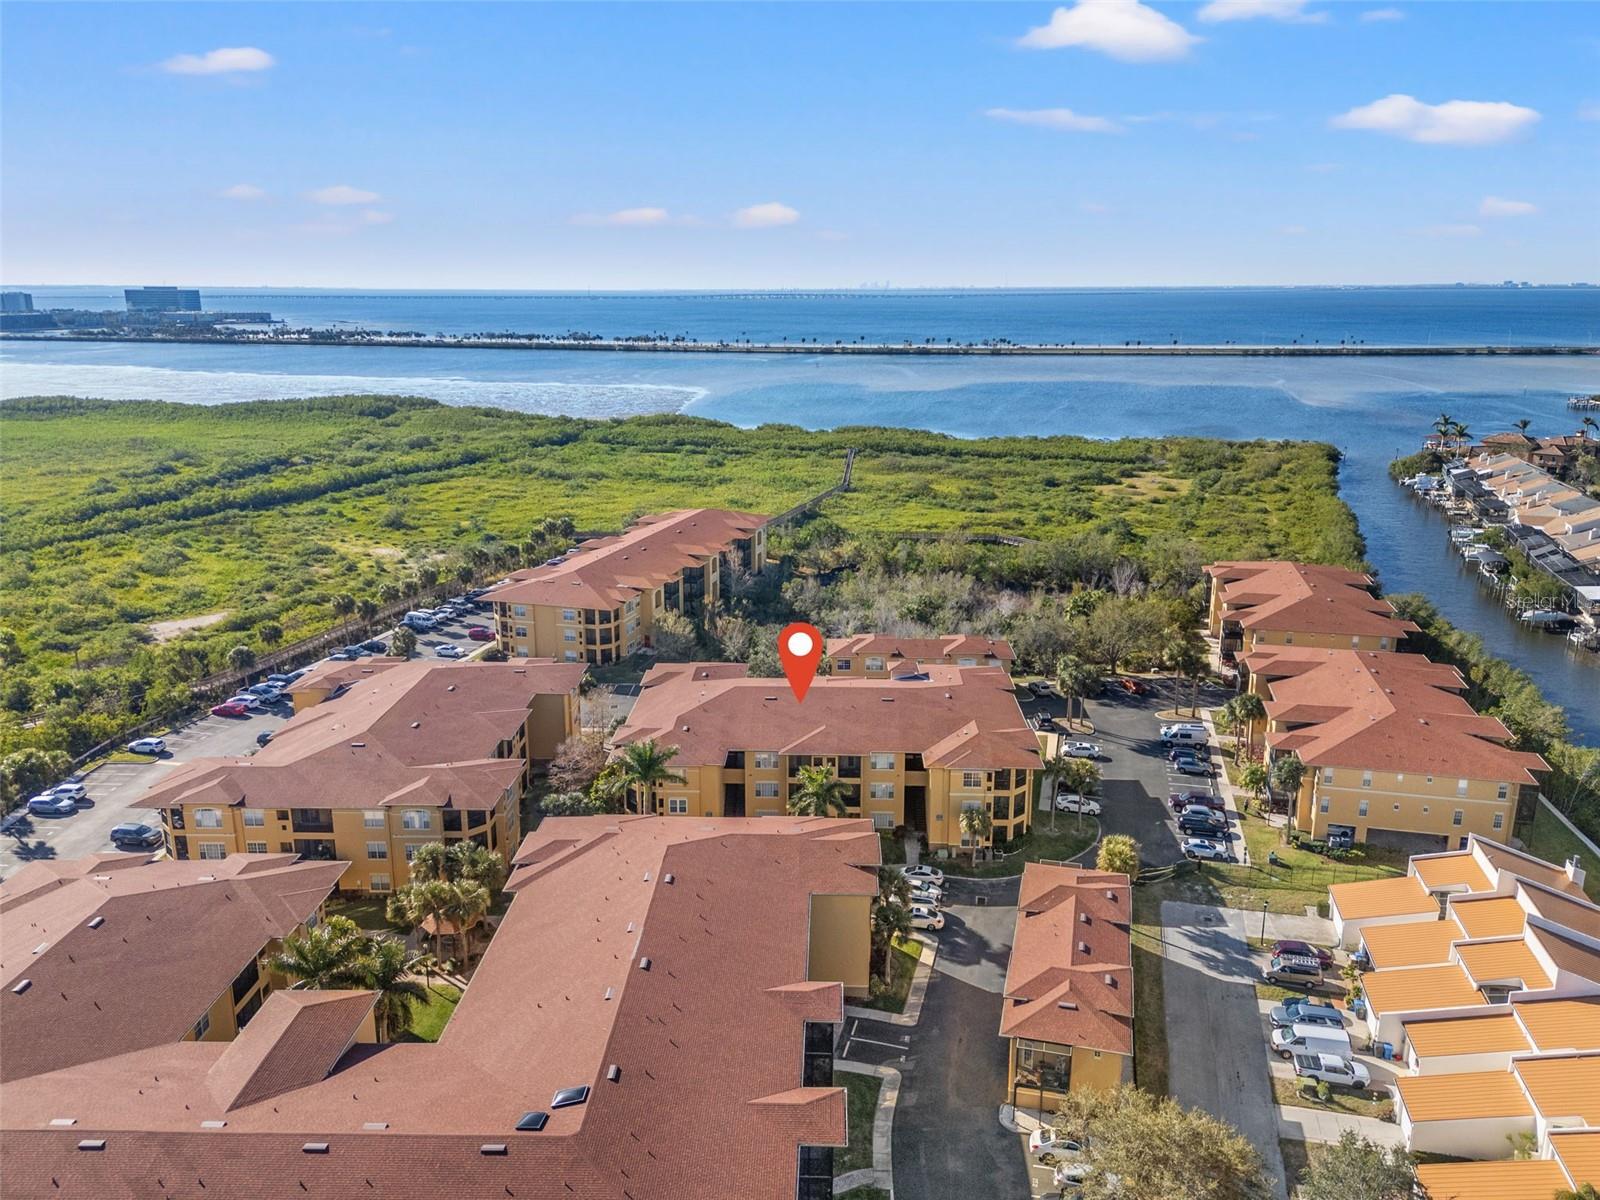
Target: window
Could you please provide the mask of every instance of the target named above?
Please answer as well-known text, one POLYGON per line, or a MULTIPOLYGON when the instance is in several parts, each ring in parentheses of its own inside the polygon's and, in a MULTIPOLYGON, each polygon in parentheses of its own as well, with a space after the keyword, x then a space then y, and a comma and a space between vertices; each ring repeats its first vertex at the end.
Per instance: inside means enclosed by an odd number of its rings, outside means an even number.
POLYGON ((1509 799, 1509 784, 1505 783, 1500 783, 1497 788, 1497 798, 1503 801, 1509 799))
POLYGON ((1465 796, 1468 794, 1469 780, 1465 779, 1459 779, 1457 786, 1457 796, 1465 796))
POLYGON ((391 890, 391 880, 389 874, 374 873, 369 876, 369 890, 376 892, 386 892, 391 890))
POLYGON ((667 798, 667 811, 671 814, 687 814, 687 797, 681 796, 673 796, 667 798))
POLYGON ((220 829, 222 825, 222 818, 220 810, 209 808, 203 808, 194 810, 194 827, 202 829, 220 829))
POLYGON ((1069 1048, 1048 1043, 1018 1038, 1016 1044, 1017 1082, 1019 1086, 1043 1088, 1064 1093, 1070 1089, 1071 1052, 1069 1048))
POLYGON ((836 672, 842 673, 851 671, 853 660, 847 657, 845 658, 835 658, 833 661, 833 667, 836 672))
POLYGON ((874 828, 880 830, 891 830, 894 825, 894 814, 886 812, 876 812, 871 814, 874 828))
POLYGON ((419 844, 408 844, 404 846, 404 854, 405 860, 408 864, 412 862, 417 852, 420 848, 419 844))
POLYGON ((1289 645, 1293 645, 1294 643, 1293 633, 1286 633, 1284 639, 1284 644, 1289 645))
POLYGON ((202 1015, 192 1028, 192 1030, 195 1040, 202 1040, 210 1028, 210 1022, 209 1013, 202 1015))
POLYGON ((226 857, 227 849, 225 844, 217 842, 201 842, 199 846, 199 858, 207 860, 220 860, 226 857))
POLYGON ((895 755, 891 752, 874 752, 869 755, 869 763, 872 770, 883 771, 893 770, 895 766, 895 755))
POLYGON ((268 852, 268 844, 263 841, 247 841, 245 845, 246 853, 253 854, 264 854, 268 852))
POLYGON ((264 824, 264 814, 263 810, 253 809, 245 809, 243 812, 243 824, 247 827, 262 827, 264 824))
POLYGON ((1324 813, 1329 812, 1329 798, 1325 796, 1320 798, 1319 808, 1319 812, 1324 813))
POLYGON ((869 793, 871 800, 893 800, 895 796, 895 785, 891 783, 871 783, 869 793))
POLYGON ((431 828, 431 816, 427 810, 405 810, 402 815, 402 830, 427 830, 431 828))
POLYGON ((512 605, 512 615, 516 617, 527 617, 527 607, 524 605, 512 605))
POLYGON ((984 772, 975 771, 964 771, 962 775, 962 786, 966 789, 982 789, 985 782, 984 772))
POLYGON ((515 636, 520 639, 526 639, 528 635, 528 630, 526 626, 519 625, 515 627, 515 636))
POLYGON ((565 622, 574 622, 578 619, 576 610, 570 609, 563 609, 561 612, 561 620, 565 622))
POLYGON ((1360 649, 1360 636, 1351 636, 1351 649, 1356 650, 1360 649))
POLYGON ((1362 798, 1358 806, 1358 816, 1363 817, 1368 815, 1369 802, 1366 798, 1362 798))
POLYGON ((754 797, 760 799, 776 799, 779 794, 779 784, 775 781, 759 781, 754 784, 754 797))
MULTIPOLYGON (((578 656, 576 651, 570 649, 565 651, 563 656, 565 661, 570 662, 574 662, 578 661, 578 656)), ((518 650, 518 657, 527 657, 527 651, 524 647, 518 650)))
POLYGON ((884 670, 884 659, 881 657, 868 656, 865 660, 865 669, 868 671, 880 671, 884 670))
POLYGON ((365 847, 367 859, 384 860, 388 858, 388 848, 385 842, 367 842, 365 847))
POLYGON ((1453 811, 1452 822, 1452 826, 1462 826, 1464 817, 1464 811, 1458 809, 1453 811))
POLYGON ((776 752, 755 752, 754 757, 754 768, 759 769, 777 769, 779 756, 776 752))
POLYGON ((1361 785, 1364 788, 1370 788, 1372 785, 1372 771, 1363 771, 1361 785))
POLYGON ((363 823, 365 828, 382 828, 386 826, 387 815, 385 810, 363 810, 363 823))
POLYGON ((1322 774, 1322 784, 1331 785, 1334 781, 1334 775, 1333 768, 1329 767, 1324 767, 1322 774))
POLYGON ((1388 651, 1391 647, 1391 638, 1384 636, 1379 639, 1380 650, 1388 651))
POLYGON ((968 656, 964 656, 957 659, 957 665, 963 667, 972 667, 977 665, 977 661, 976 657, 968 656))
POLYGON ((1497 831, 1503 829, 1504 821, 1504 813, 1494 813, 1492 828, 1497 831))

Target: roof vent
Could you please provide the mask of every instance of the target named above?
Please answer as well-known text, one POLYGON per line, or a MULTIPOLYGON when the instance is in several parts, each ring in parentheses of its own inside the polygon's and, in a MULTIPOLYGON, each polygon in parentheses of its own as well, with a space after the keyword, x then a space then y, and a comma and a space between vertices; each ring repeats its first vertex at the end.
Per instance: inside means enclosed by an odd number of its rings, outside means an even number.
POLYGON ((32 986, 31 979, 23 978, 14 985, 11 990, 13 994, 21 995, 27 991, 32 986))
POLYGON ((96 915, 87 922, 87 927, 91 929, 96 929, 104 924, 104 916, 96 915))
POLYGON ((590 1089, 586 1084, 559 1090, 554 1094, 550 1106, 554 1109, 584 1104, 589 1097, 590 1089))
POLYGON ((420 729, 421 721, 415 721, 410 724, 410 728, 415 729, 420 729))
POLYGON ((1077 945, 1079 952, 1086 954, 1090 952, 1090 947, 1088 943, 1080 940, 1077 945))
POLYGON ((1115 902, 1117 898, 1117 894, 1114 890, 1108 889, 1105 892, 1106 900, 1115 902))
POLYGON ((488 1156, 504 1156, 508 1154, 508 1148, 506 1144, 502 1143, 489 1143, 480 1145, 480 1154, 488 1156))
POLYGON ((367 743, 359 741, 350 743, 350 748, 365 748, 366 744, 367 743))
POLYGON ((1089 913, 1085 912, 1079 916, 1080 923, 1087 925, 1091 923, 1091 917, 1089 913))
POLYGON ((78 1142, 77 1147, 80 1151, 103 1151, 106 1146, 106 1139, 83 1139, 78 1142))
POLYGON ((608 1001, 613 998, 614 988, 610 987, 607 987, 603 996, 603 1000, 608 1001))
POLYGON ((675 877, 673 873, 668 873, 663 876, 663 882, 669 885, 675 883, 675 877))
POLYGON ((302 1153, 313 1154, 327 1154, 329 1151, 329 1143, 325 1142, 308 1142, 303 1144, 302 1149, 302 1153))
POLYGON ((62 1118, 55 1118, 50 1120, 49 1124, 53 1127, 71 1126, 76 1124, 76 1118, 66 1117, 62 1118))
POLYGON ((1117 984, 1115 977, 1109 973, 1103 974, 1103 981, 1107 987, 1115 988, 1117 984))
POLYGON ((620 1082, 621 1074, 621 1067, 617 1064, 611 1064, 607 1070, 606 1077, 608 1081, 615 1083, 620 1082))
POLYGON ((524 1113, 515 1126, 517 1131, 530 1132, 536 1132, 542 1130, 548 1122, 548 1114, 541 1111, 530 1111, 524 1113))
POLYGON ((381 1131, 386 1130, 389 1126, 389 1122, 367 1122, 362 1125, 363 1131, 381 1131))
POLYGON ((200 1123, 200 1127, 204 1129, 218 1129, 226 1127, 227 1123, 225 1120, 205 1120, 200 1123))
POLYGON ((894 697, 885 696, 884 697, 880 697, 880 701, 886 703, 890 703, 894 702, 894 697))
POLYGON ((1058 1002, 1058 1008, 1068 1011, 1077 1011, 1078 1005, 1072 1001, 1063 1000, 1058 1002))
POLYGON ((639 961, 639 969, 645 971, 649 971, 651 967, 651 959, 647 956, 642 956, 639 961))
POLYGON ((764 700, 769 701, 775 701, 779 698, 775 695, 768 695, 764 696, 764 700))
POLYGON ((446 690, 448 692, 454 692, 456 689, 456 685, 452 683, 452 684, 447 685, 446 690))

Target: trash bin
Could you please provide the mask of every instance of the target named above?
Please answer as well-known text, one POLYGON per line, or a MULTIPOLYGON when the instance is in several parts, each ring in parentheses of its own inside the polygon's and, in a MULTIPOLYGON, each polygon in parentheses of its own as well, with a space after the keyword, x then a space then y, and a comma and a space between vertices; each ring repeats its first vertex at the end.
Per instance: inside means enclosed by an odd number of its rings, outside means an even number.
POLYGON ((1393 1049, 1391 1044, 1387 1042, 1378 1042, 1376 1048, 1377 1057, 1386 1061, 1392 1059, 1393 1055, 1393 1049))

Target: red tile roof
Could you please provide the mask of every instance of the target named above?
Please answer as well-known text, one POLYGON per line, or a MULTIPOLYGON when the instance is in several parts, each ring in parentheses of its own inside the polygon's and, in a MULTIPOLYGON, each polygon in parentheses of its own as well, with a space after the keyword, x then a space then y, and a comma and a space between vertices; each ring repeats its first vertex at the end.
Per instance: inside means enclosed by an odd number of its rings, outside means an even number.
POLYGON ((53 865, 56 881, 39 887, 45 873, 25 869, 0 887, 0 1025, 5 1029, 0 1080, 12 1080, 178 1041, 272 940, 283 937, 313 914, 330 893, 347 863, 298 861, 294 854, 232 855, 222 860, 146 862, 142 856, 122 856, 133 864, 109 869, 98 857, 53 865), (13 990, 25 978, 31 985, 20 995, 13 990))
POLYGON ((1006 978, 1000 1032, 1004 1037, 1020 1037, 1123 1054, 1133 1053, 1133 984, 1130 924, 1131 890, 1127 875, 1032 863, 1023 868, 1014 940, 1006 978))
POLYGON ((496 758, 497 748, 524 727, 535 696, 572 693, 581 681, 585 666, 541 660, 516 660, 502 663, 413 661, 397 664, 350 685, 345 693, 301 712, 284 725, 268 745, 250 756, 202 758, 181 765, 155 783, 135 804, 149 809, 194 804, 223 807, 375 809, 390 806, 491 809, 523 771, 521 758, 496 758))
POLYGON ((798 703, 785 680, 745 676, 738 664, 660 664, 645 674, 637 701, 626 723, 613 736, 617 746, 652 738, 678 748, 675 766, 723 765, 729 751, 774 751, 788 755, 866 755, 872 752, 921 753, 928 766, 975 769, 1039 768, 1038 738, 1024 719, 1007 672, 999 667, 963 668, 933 664, 917 677, 887 680, 821 676, 813 682, 803 704, 798 703))
MULTIPOLYGON (((842 1019, 841 986, 807 979, 811 901, 816 894, 874 895, 879 843, 868 822, 790 818, 703 820, 641 817, 549 818, 522 846, 510 886, 516 895, 439 1042, 354 1046, 323 1079, 227 1110, 208 1086, 227 1045, 189 1042, 161 1046, 7 1084, 0 1093, 0 1169, 9 1195, 77 1197, 246 1196, 255 1199, 375 1196, 404 1200, 445 1195, 538 1197, 784 1198, 796 1195, 798 1145, 843 1145, 846 1134, 843 1090, 801 1086, 804 1022, 842 1019), (584 1105, 551 1109, 554 1091, 579 1084, 593 1089, 584 1105), (543 1132, 517 1132, 515 1124, 529 1110, 549 1113, 543 1132), (105 1139, 94 1154, 74 1149, 83 1138, 105 1139), (55 1117, 76 1120, 70 1129, 49 1128, 55 1117), (305 1153, 305 1143, 327 1143, 327 1153, 305 1153)), ((321 1048, 296 1065, 298 1079, 320 1070, 321 1048)))
POLYGON ((1374 581, 1370 575, 1335 566, 1277 561, 1233 561, 1210 564, 1205 569, 1220 590, 1224 620, 1236 621, 1245 629, 1345 636, 1388 636, 1396 642, 1419 627, 1395 616, 1392 604, 1371 594, 1374 581))
POLYGON ((936 663, 945 658, 954 659, 961 656, 981 658, 993 657, 1004 663, 1012 662, 1015 656, 1009 642, 1004 639, 993 639, 973 634, 961 634, 938 637, 903 637, 891 634, 868 633, 845 637, 829 638, 826 642, 827 657, 883 656, 887 660, 936 663))
POLYGON ((492 588, 481 598, 492 603, 516 603, 565 607, 613 609, 642 592, 678 576, 682 569, 722 552, 767 524, 767 516, 718 509, 688 509, 643 517, 631 528, 618 536, 586 541, 557 565, 545 565, 514 573, 508 582, 492 588))

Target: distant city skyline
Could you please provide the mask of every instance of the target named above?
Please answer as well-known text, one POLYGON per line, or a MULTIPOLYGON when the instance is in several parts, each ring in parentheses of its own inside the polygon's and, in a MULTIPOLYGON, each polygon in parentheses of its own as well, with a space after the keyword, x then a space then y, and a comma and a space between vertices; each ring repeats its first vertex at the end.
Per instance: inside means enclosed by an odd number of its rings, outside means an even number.
POLYGON ((1075 0, 1065 4, 730 5, 30 4, 0 7, 0 276, 6 287, 101 284, 390 289, 602 290, 1337 285, 1523 281, 1548 284, 1600 279, 1600 18, 1591 4, 1214 0, 1201 5, 1075 0))

